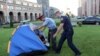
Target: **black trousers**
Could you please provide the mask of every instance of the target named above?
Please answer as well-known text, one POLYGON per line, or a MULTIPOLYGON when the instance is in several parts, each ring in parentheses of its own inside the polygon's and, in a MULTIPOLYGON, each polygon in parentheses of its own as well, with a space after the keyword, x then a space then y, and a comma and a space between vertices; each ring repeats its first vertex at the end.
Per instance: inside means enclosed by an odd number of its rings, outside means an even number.
POLYGON ((53 36, 56 32, 57 30, 57 28, 50 30, 49 28, 48 35, 48 41, 50 44, 50 41, 52 45, 51 46, 53 50, 56 50, 56 36, 54 39, 53 36))
POLYGON ((71 49, 76 55, 81 54, 81 53, 76 47, 73 43, 73 31, 71 32, 63 32, 62 34, 59 42, 58 45, 56 52, 59 53, 60 53, 62 46, 65 40, 67 40, 68 45, 71 49))

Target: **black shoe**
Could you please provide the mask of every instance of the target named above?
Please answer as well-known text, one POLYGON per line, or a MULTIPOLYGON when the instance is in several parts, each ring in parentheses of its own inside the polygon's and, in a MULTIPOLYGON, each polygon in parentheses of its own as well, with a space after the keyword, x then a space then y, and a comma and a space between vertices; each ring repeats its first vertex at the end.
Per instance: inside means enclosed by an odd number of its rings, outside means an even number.
POLYGON ((56 54, 60 54, 60 51, 56 50, 55 51, 56 54))
POLYGON ((57 53, 54 55, 59 56, 61 55, 57 53))
POLYGON ((74 55, 77 56, 82 56, 80 55, 74 55))
POLYGON ((75 56, 81 56, 81 52, 80 54, 76 54, 75 56))

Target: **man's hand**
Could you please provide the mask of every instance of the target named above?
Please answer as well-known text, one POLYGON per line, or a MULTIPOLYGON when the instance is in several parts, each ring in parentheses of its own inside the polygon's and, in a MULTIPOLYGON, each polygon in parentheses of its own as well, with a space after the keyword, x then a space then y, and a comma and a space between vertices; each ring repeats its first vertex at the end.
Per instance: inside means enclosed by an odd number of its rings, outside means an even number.
POLYGON ((54 38, 58 35, 56 34, 54 34, 53 37, 54 38))
POLYGON ((39 26, 38 29, 41 29, 45 26, 41 25, 43 26, 39 26))
POLYGON ((57 35, 62 29, 64 24, 62 23, 61 23, 56 32, 53 36, 55 38, 57 35))

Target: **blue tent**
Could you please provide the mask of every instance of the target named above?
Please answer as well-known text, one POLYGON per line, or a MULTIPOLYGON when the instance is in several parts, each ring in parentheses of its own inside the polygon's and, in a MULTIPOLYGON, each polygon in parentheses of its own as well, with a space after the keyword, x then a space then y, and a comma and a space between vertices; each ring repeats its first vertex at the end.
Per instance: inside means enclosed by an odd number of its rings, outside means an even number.
POLYGON ((12 37, 10 47, 10 56, 16 56, 20 54, 25 52, 25 53, 33 51, 41 50, 42 51, 47 51, 48 49, 46 47, 39 38, 30 28, 28 25, 22 25, 24 26, 20 26, 16 31, 12 37))

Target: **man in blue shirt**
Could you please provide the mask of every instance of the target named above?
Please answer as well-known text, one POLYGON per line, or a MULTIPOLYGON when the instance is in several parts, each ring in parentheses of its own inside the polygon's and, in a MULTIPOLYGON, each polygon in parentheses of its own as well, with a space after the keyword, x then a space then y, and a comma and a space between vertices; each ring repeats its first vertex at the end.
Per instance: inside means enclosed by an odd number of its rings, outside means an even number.
POLYGON ((54 33, 55 35, 56 30, 57 30, 55 21, 51 18, 48 18, 43 15, 38 18, 39 19, 44 22, 43 23, 39 28, 40 29, 44 28, 44 30, 46 26, 49 30, 48 33, 48 42, 50 43, 51 40, 52 44, 52 49, 55 50, 56 48, 56 38, 53 38, 54 33))
POLYGON ((58 31, 54 34, 54 38, 63 28, 63 32, 62 32, 60 40, 58 46, 56 50, 56 54, 57 52, 59 54, 61 50, 63 44, 66 39, 67 39, 68 45, 75 54, 75 56, 80 56, 81 54, 81 52, 77 49, 73 43, 73 35, 74 33, 73 28, 70 21, 67 16, 61 16, 61 13, 58 11, 56 11, 55 15, 61 19, 61 21, 60 25, 57 30, 58 31))

